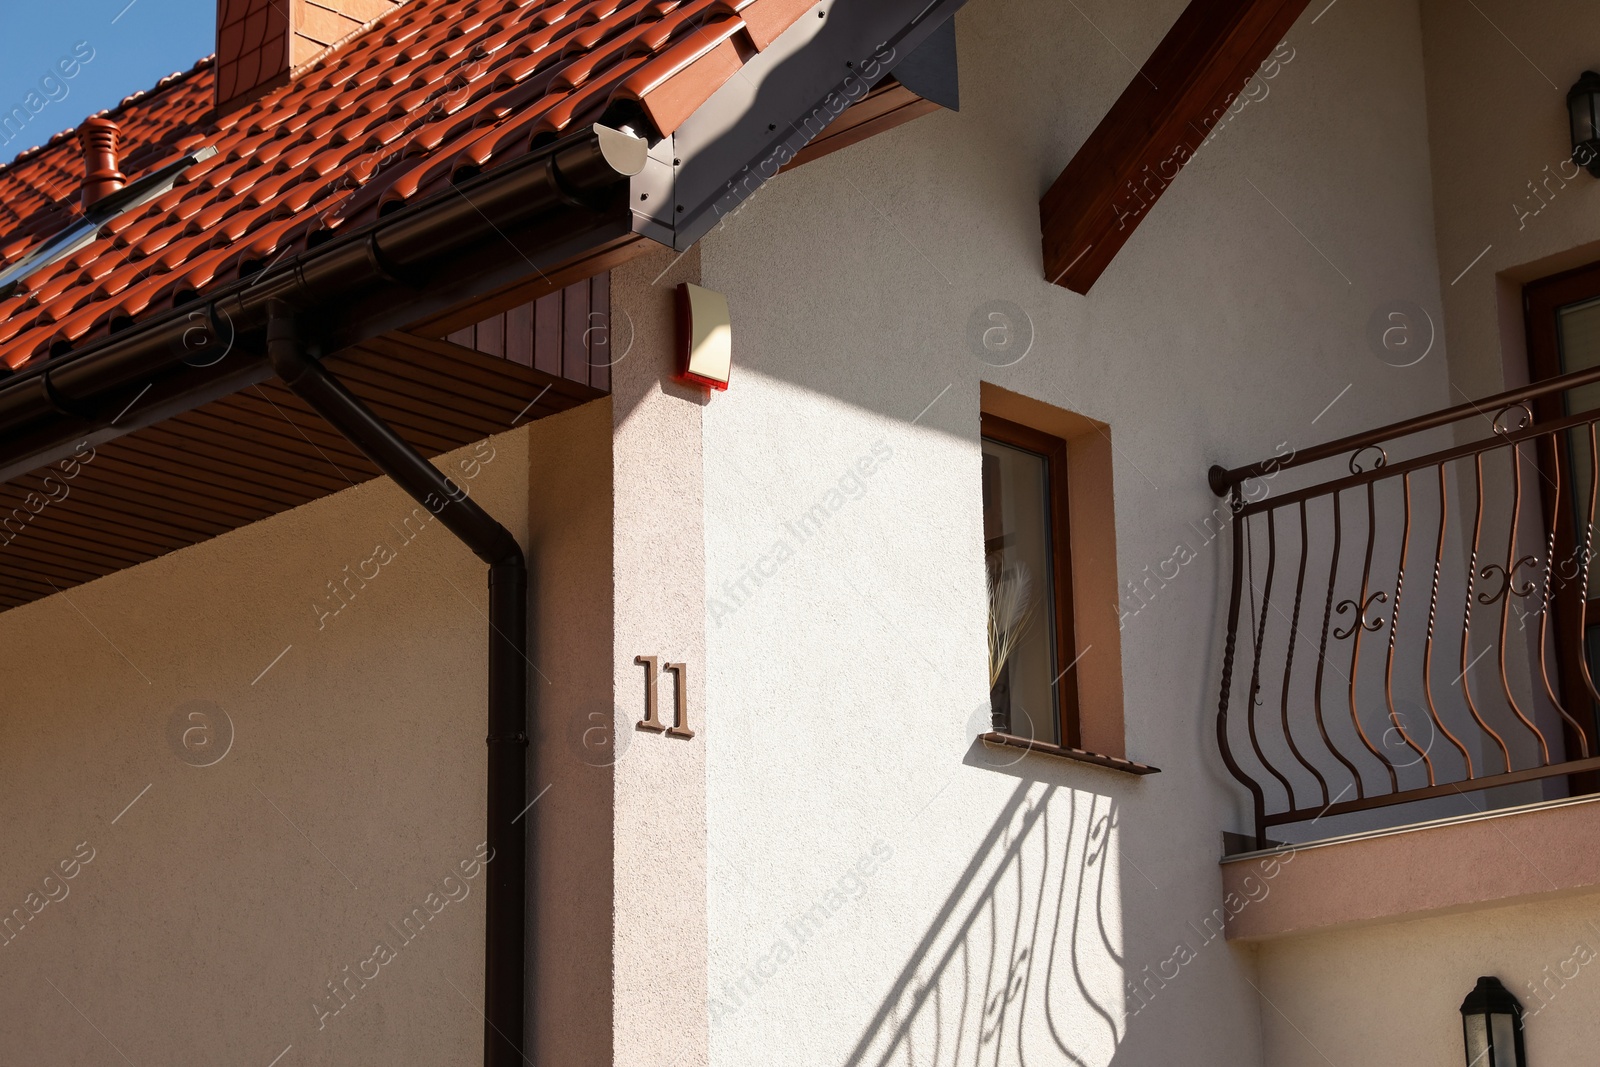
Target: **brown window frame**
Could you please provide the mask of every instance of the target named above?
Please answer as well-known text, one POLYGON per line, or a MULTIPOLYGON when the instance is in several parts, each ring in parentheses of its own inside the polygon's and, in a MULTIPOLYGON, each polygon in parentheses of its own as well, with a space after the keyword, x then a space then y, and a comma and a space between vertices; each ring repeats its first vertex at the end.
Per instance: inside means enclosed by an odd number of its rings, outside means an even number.
MULTIPOLYGON (((1534 281, 1524 286, 1524 306, 1527 326, 1530 379, 1535 382, 1559 376, 1562 372, 1560 364, 1559 339, 1556 328, 1556 312, 1563 307, 1600 297, 1600 261, 1586 266, 1534 281)), ((1560 404, 1559 397, 1545 397, 1541 402, 1560 404)))
POLYGON ((1071 557, 1067 443, 1063 439, 985 412, 981 416, 981 437, 1040 456, 1046 461, 1049 501, 1051 583, 1050 588, 1057 678, 1052 686, 1055 692, 1058 746, 1080 750, 1082 737, 1078 684, 1071 557))
MULTIPOLYGON (((1530 382, 1536 383, 1563 375, 1557 313, 1564 307, 1600 298, 1600 262, 1527 283, 1522 290, 1530 382)), ((1600 597, 1591 598, 1586 606, 1578 587, 1567 583, 1553 593, 1551 609, 1556 637, 1556 663, 1563 704, 1572 707, 1592 708, 1591 700, 1581 673, 1580 660, 1587 656, 1587 628, 1569 625, 1574 616, 1581 620, 1600 617, 1600 597)), ((1567 454, 1545 442, 1539 447, 1539 463, 1547 475, 1540 479, 1543 513, 1556 515, 1555 546, 1557 558, 1576 553, 1574 517, 1565 501, 1553 501, 1549 471, 1558 470, 1562 486, 1573 484, 1567 454)), ((1540 420, 1559 418, 1564 412, 1564 394, 1552 393, 1532 400, 1540 420)), ((1574 796, 1600 792, 1600 774, 1590 772, 1569 777, 1569 792, 1574 796)), ((1580 719, 1591 752, 1600 748, 1600 725, 1592 714, 1580 719)), ((1570 725, 1563 725, 1564 741, 1570 753, 1581 746, 1570 725)))

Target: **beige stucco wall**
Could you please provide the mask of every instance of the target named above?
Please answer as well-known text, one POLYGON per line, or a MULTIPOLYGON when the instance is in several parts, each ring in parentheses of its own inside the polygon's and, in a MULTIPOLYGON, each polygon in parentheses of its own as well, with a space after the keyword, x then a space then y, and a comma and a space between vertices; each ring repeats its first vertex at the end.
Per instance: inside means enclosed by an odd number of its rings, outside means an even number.
MULTIPOLYGON (((382 479, 0 617, 0 804, 13 815, 0 830, 0 891, 20 913, 0 941, 0 987, 13 1007, 0 1018, 0 1062, 98 1064, 119 1050, 134 1062, 462 1063, 481 1057, 482 913, 486 595, 482 563, 382 479), (174 721, 193 712, 232 722, 237 737, 213 765, 206 719, 174 721), (423 933, 407 942, 397 930, 413 905, 424 907, 423 933), (393 554, 370 580, 373 564, 378 544, 393 554)), ((700 1065, 707 1061, 704 741, 640 733, 644 675, 634 656, 685 664, 691 727, 706 729, 700 392, 672 382, 674 284, 698 277, 699 257, 646 256, 615 274, 613 397, 490 439, 438 461, 525 544, 530 562, 533 745, 529 760, 534 864, 530 892, 533 1055, 553 1062, 700 1065)), ((673 675, 659 680, 662 719, 674 721, 673 675)))
MULTIPOLYGON (((615 490, 613 687, 619 745, 626 743, 614 770, 615 897, 613 903, 613 1060, 616 1067, 700 1067, 707 1062, 706 757, 706 739, 715 728, 706 700, 705 572, 702 440, 703 390, 675 382, 675 286, 699 280, 699 255, 677 257, 662 249, 633 262, 613 274, 614 306, 627 312, 613 327, 613 481, 615 490), (684 665, 690 739, 640 731, 635 726, 645 713, 645 669, 634 661, 642 655, 684 665)), ((659 716, 666 726, 675 722, 674 674, 664 670, 658 681, 659 716)))
MULTIPOLYGON (((408 542, 402 531, 414 504, 381 480, 0 616, 0 892, 7 912, 55 894, 0 950, 0 1059, 9 1064, 93 1064, 130 1063, 269 1062, 293 1045, 283 1064, 469 1063, 481 1049, 482 877, 461 878, 484 838, 485 568, 435 520, 408 542), (193 767, 174 738, 173 716, 206 709, 233 722, 233 744, 213 766, 193 767), (325 586, 372 557, 378 544, 395 554, 339 613, 317 621, 335 603, 325 586), (416 906, 437 910, 408 945, 393 929, 416 906), (94 857, 68 880, 45 878, 82 843, 94 857), (338 1004, 327 984, 376 969, 376 978, 347 980, 348 1007, 322 1016, 338 1004), (393 959, 366 966, 380 940, 396 951, 393 959)), ((444 464, 492 514, 525 537, 530 429, 500 435, 475 450, 488 460, 472 478, 455 464, 476 451, 466 448, 444 464)), ((192 761, 209 762, 206 734, 191 734, 192 761)))
POLYGON ((1275 1067, 1323 1067, 1327 1064, 1405 1064, 1409 1067, 1457 1067, 1465 1062, 1459 1006, 1480 975, 1496 975, 1524 1005, 1527 1054, 1529 1064, 1579 1064, 1593 1061, 1593 1021, 1600 1008, 1600 977, 1594 970, 1600 955, 1600 896, 1588 895, 1265 944, 1258 949, 1259 982, 1273 1006, 1261 1014, 1267 1061, 1275 1067))
POLYGON ((1585 173, 1573 176, 1565 94, 1583 72, 1600 64, 1600 50, 1585 29, 1593 19, 1593 7, 1579 0, 1550 0, 1526 5, 1499 0, 1474 6, 1439 0, 1423 0, 1430 141, 1435 162, 1434 185, 1439 255, 1453 380, 1469 397, 1494 393, 1526 382, 1526 351, 1520 291, 1525 282, 1600 259, 1600 183, 1585 173))
POLYGON ((1176 181, 1087 299, 1042 281, 1037 200, 1185 5, 974 0, 959 19, 964 109, 928 118, 779 178, 704 243, 705 284, 729 294, 735 325, 735 379, 705 410, 710 682, 711 1005, 713 1063, 852 1064, 904 1062, 1263 1063, 1253 958, 1199 932, 1220 901, 1219 831, 1247 829, 1248 814, 1215 753, 1215 708, 1226 561, 1195 529, 1217 506, 1203 479, 1209 462, 1241 463, 1445 405, 1449 399, 1442 348, 1411 369, 1381 363, 1365 337, 1374 310, 1396 298, 1439 308, 1419 11, 1412 2, 1342 0, 1315 23, 1319 3, 1287 35, 1295 57, 1176 181), (1189 542, 1199 556, 1120 632, 1127 755, 1163 769, 1142 780, 1032 754, 1004 768, 971 741, 987 711, 978 432, 979 382, 987 380, 1110 425, 1120 578, 1130 582, 1189 542), (1033 323, 1034 347, 1016 366, 990 367, 967 344, 968 319, 995 299, 1014 303, 1033 323), (1127 982, 1167 968, 1183 943, 1193 950, 1138 1014, 1126 1010, 1127 982), (802 538, 790 524, 820 503, 831 514, 824 533, 802 538), (863 456, 875 473, 850 478, 863 456))
POLYGON ((530 577, 532 685, 536 718, 532 738, 530 784, 537 801, 530 815, 536 862, 530 874, 530 929, 533 940, 532 1058, 537 1062, 607 1062, 612 1047, 612 903, 614 890, 613 765, 618 739, 611 696, 613 636, 613 512, 611 453, 612 408, 608 399, 568 412, 537 428, 545 431, 529 453, 528 485, 530 577))

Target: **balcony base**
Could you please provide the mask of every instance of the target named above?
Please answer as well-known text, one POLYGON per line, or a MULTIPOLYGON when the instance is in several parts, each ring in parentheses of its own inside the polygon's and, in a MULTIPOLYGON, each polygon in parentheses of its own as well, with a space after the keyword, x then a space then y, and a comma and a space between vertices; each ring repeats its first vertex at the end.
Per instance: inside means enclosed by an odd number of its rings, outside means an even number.
POLYGON ((1551 801, 1228 857, 1222 861, 1227 939, 1258 941, 1353 926, 1409 920, 1431 915, 1516 904, 1548 897, 1600 891, 1600 851, 1583 846, 1600 836, 1600 796, 1551 801))

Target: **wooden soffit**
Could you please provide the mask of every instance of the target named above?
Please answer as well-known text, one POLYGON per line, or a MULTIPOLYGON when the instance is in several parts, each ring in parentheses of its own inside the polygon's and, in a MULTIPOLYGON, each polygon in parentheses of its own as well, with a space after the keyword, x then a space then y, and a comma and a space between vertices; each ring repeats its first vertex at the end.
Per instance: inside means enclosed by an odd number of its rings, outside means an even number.
MULTIPOLYGON (((274 377, 93 447, 83 444, 75 455, 0 485, 0 611, 26 604, 257 522, 380 476, 370 460, 274 377)), ((438 339, 395 330, 342 350, 325 360, 329 370, 408 442, 431 458, 606 395, 610 385, 610 276, 601 274, 438 339)))
POLYGON ((1193 0, 1042 199, 1043 261, 1047 280, 1086 295, 1181 169, 1198 150, 1251 77, 1306 8, 1310 0, 1193 0))

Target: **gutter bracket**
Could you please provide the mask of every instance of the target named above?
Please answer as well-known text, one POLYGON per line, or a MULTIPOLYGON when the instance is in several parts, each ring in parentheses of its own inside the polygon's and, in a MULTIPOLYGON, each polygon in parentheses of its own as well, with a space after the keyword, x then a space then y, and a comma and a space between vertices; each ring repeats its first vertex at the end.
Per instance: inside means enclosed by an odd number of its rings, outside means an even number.
POLYGON ((511 744, 526 747, 531 743, 528 734, 522 733, 513 735, 506 736, 492 735, 486 736, 486 744, 492 745, 499 744, 511 744))
POLYGON ((408 272, 394 264, 384 253, 378 243, 376 233, 368 233, 365 242, 366 259, 375 276, 392 284, 415 291, 423 288, 426 283, 413 272, 408 272))
POLYGON ((47 368, 40 376, 40 385, 42 393, 50 407, 58 413, 69 417, 91 421, 96 420, 96 413, 73 403, 57 391, 47 368))

